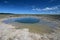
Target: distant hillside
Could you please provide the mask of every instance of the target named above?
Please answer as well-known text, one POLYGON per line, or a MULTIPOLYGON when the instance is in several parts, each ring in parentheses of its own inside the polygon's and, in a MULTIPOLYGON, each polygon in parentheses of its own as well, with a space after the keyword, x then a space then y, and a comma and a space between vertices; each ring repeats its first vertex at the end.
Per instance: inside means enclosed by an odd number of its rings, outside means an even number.
POLYGON ((12 15, 14 13, 0 13, 1 16, 1 14, 8 15, 12 15))
POLYGON ((60 19, 60 15, 53 15, 49 14, 51 15, 47 14, 19 14, 7 13, 0 13, 0 15, 12 15, 23 16, 41 16, 48 17, 56 19, 60 19))

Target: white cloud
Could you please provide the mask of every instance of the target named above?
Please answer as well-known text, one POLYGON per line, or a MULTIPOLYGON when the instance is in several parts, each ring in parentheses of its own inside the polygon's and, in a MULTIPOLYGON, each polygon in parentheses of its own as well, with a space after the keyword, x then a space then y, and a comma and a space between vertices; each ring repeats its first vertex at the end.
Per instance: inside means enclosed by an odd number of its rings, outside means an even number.
POLYGON ((34 8, 31 10, 41 11, 43 9, 38 8, 34 8))
POLYGON ((59 8, 57 7, 47 7, 43 9, 41 10, 55 10, 59 8))
POLYGON ((40 8, 34 8, 31 10, 40 11, 46 11, 51 10, 55 10, 60 9, 58 7, 60 6, 55 6, 53 7, 46 7, 42 9, 40 8))

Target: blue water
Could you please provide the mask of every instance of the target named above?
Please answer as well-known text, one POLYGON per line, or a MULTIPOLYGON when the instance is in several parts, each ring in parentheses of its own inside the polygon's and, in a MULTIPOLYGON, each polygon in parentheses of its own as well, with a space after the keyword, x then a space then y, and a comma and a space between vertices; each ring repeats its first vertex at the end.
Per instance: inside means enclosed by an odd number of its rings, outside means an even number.
POLYGON ((59 26, 55 23, 47 21, 41 19, 30 17, 27 18, 25 17, 21 18, 11 18, 3 21, 3 22, 9 24, 7 23, 11 23, 15 22, 28 24, 36 23, 44 25, 46 25, 53 28, 57 27, 59 26))
POLYGON ((38 23, 40 20, 36 18, 19 18, 21 19, 17 18, 15 21, 15 22, 24 23, 38 23))
POLYGON ((24 23, 37 23, 41 20, 40 19, 34 18, 28 17, 30 18, 13 18, 5 20, 2 22, 9 23, 13 22, 24 23))

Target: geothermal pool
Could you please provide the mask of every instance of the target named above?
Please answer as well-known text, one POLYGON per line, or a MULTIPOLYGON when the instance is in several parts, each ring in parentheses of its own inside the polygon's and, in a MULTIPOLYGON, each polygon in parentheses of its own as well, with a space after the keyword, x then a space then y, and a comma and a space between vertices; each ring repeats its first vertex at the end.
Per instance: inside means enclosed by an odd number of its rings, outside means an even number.
POLYGON ((5 23, 17 22, 20 23, 28 23, 26 24, 31 23, 29 24, 35 23, 39 23, 40 21, 40 19, 36 18, 28 17, 25 17, 21 18, 13 18, 2 21, 5 23))
POLYGON ((15 22, 20 23, 28 24, 32 24, 39 23, 37 24, 47 25, 52 27, 56 27, 57 25, 57 24, 50 21, 51 22, 43 20, 39 18, 31 17, 21 17, 19 18, 10 18, 3 21, 3 22, 8 24, 11 23, 15 22))
POLYGON ((3 19, 3 23, 15 25, 14 26, 17 26, 15 27, 19 29, 20 28, 28 28, 33 31, 39 32, 43 31, 41 32, 48 32, 52 31, 53 33, 53 29, 57 29, 55 28, 59 26, 57 24, 50 21, 43 20, 39 18, 33 17, 19 17, 21 18, 17 17, 19 18, 11 18, 4 20, 3 19), (15 23, 16 23, 17 24, 15 24, 15 23))
POLYGON ((18 18, 14 21, 16 22, 23 23, 38 23, 40 20, 36 18, 18 18))

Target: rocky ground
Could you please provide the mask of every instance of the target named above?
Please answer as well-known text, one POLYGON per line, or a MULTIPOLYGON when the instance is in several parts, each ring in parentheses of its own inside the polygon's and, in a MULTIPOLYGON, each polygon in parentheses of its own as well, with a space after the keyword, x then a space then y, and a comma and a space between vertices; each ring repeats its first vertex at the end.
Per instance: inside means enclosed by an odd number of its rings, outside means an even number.
POLYGON ((14 26, 9 25, 5 24, 0 24, 0 40, 60 40, 60 33, 56 33, 46 34, 42 33, 44 34, 33 33, 29 32, 29 29, 28 28, 20 29, 15 29, 14 26))
MULTIPOLYGON (((58 27, 59 31, 56 30, 54 33, 49 33, 51 34, 47 33, 41 33, 43 34, 38 33, 30 32, 30 29, 28 28, 19 29, 15 29, 15 26, 9 25, 11 24, 6 24, 1 22, 1 18, 0 21, 0 40, 60 40, 60 29, 58 27)), ((2 19, 3 20, 6 18, 2 19)), ((44 19, 44 18, 43 17, 43 19, 44 19)), ((46 20, 47 20, 47 19, 46 18, 46 20)))

